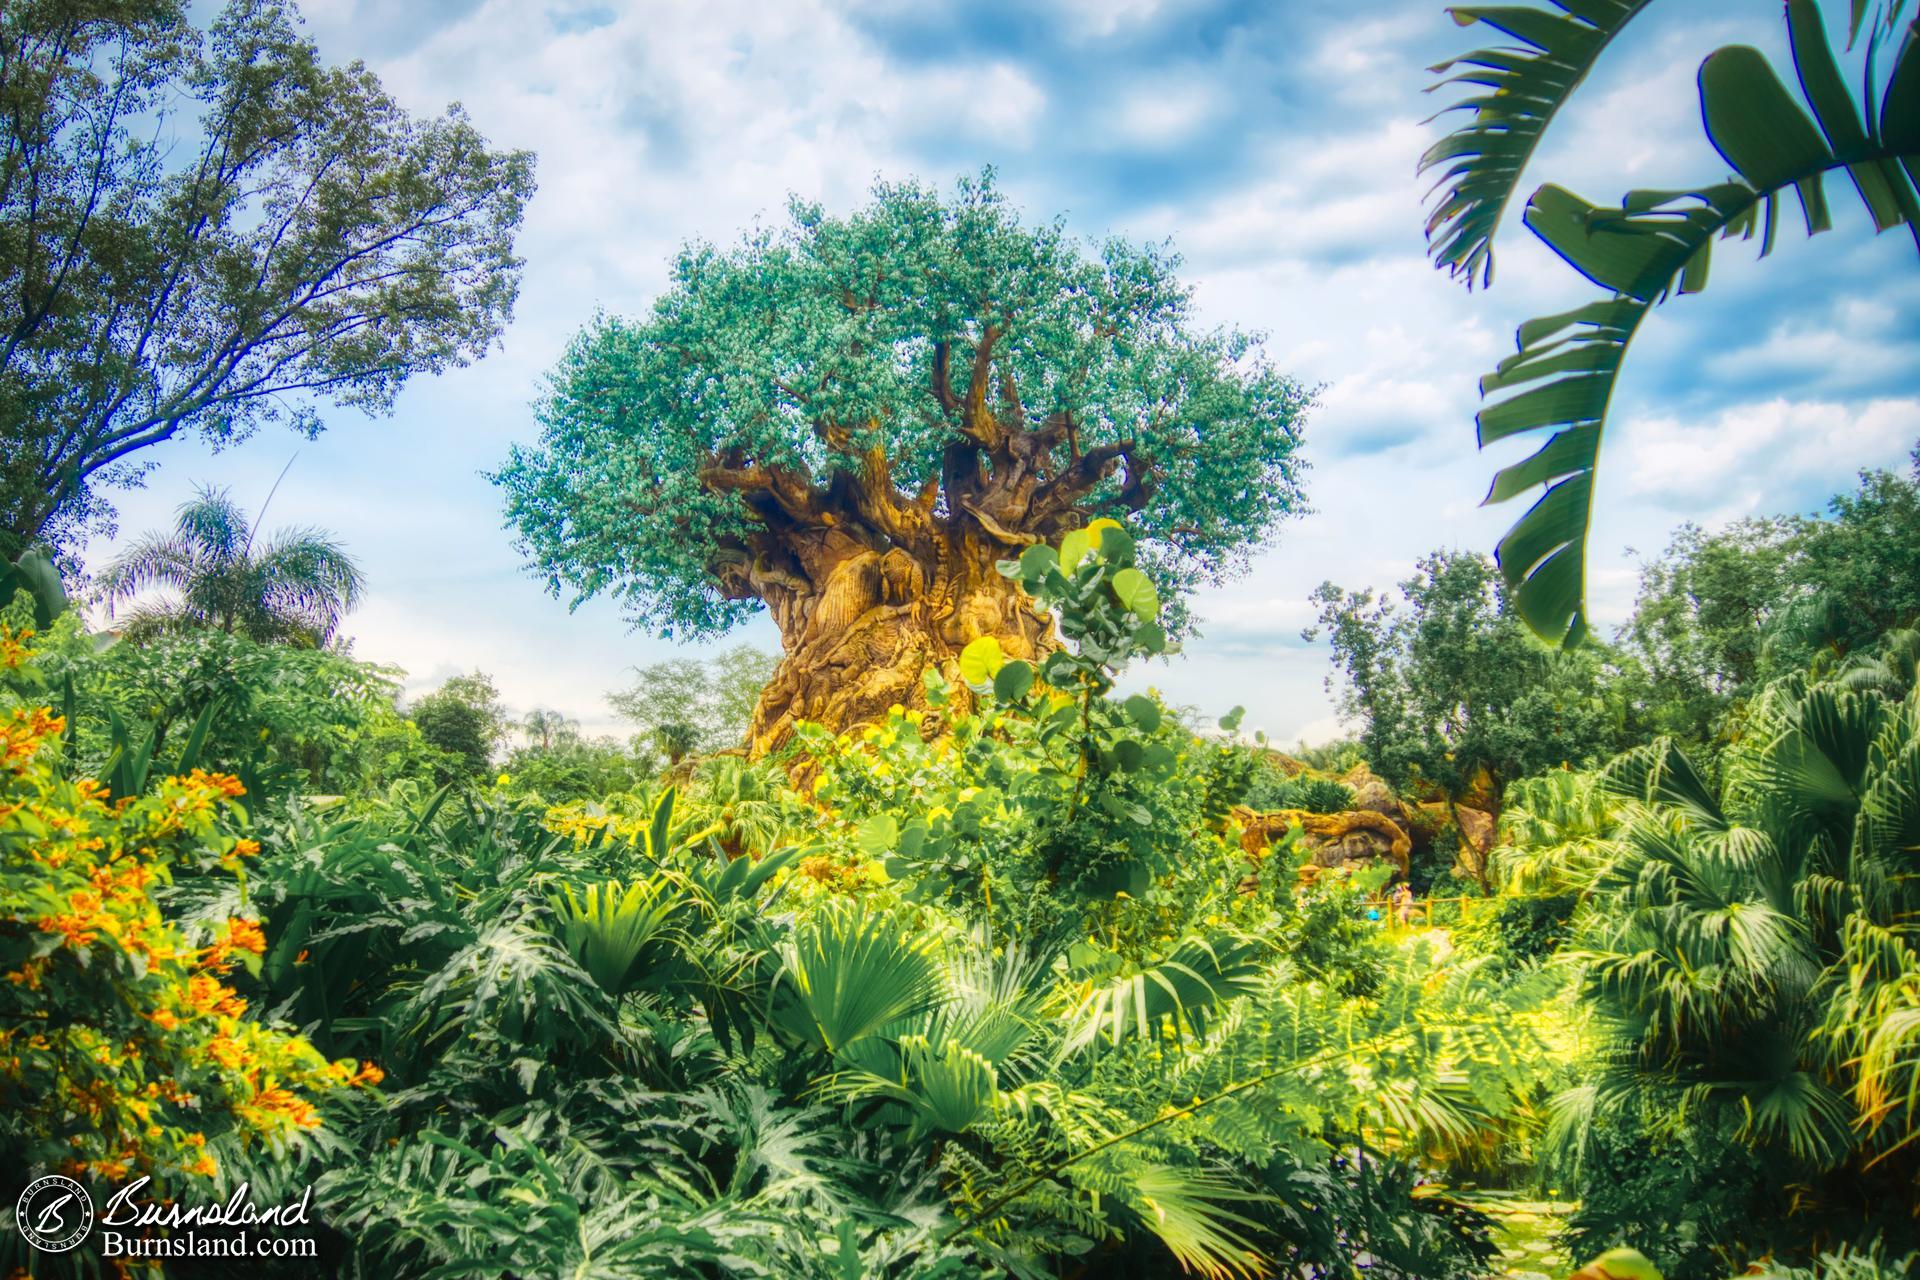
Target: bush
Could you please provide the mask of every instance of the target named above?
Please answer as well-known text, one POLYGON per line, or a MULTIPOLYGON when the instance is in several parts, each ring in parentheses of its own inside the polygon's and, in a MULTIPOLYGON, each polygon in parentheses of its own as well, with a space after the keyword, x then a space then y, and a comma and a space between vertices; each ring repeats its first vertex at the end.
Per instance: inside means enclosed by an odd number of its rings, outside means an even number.
POLYGON ((1495 956, 1521 964, 1542 960, 1556 951, 1569 939, 1573 914, 1582 897, 1577 893, 1565 893, 1548 896, 1499 895, 1474 905, 1466 919, 1451 932, 1454 942, 1469 954, 1495 956))
POLYGON ((359 661, 343 650, 265 644, 211 628, 162 635, 138 645, 117 641, 100 646, 80 629, 78 615, 68 614, 54 624, 39 661, 51 700, 61 701, 71 686, 74 713, 70 751, 75 769, 98 774, 115 748, 116 719, 133 744, 151 743, 156 756, 177 752, 202 714, 214 707, 199 757, 209 767, 244 776, 277 796, 297 788, 328 793, 359 789, 375 776, 391 781, 409 759, 420 767, 431 758, 411 743, 392 740, 399 670, 359 661))
MULTIPOLYGON (((239 780, 184 765, 142 794, 111 796, 93 779, 66 777, 59 758, 66 722, 38 703, 26 628, 0 622, 0 845, 0 1171, 0 1198, 10 1205, 27 1179, 58 1171, 105 1191, 140 1174, 153 1177, 155 1197, 198 1191, 221 1194, 279 1159, 310 1149, 324 1099, 347 1084, 378 1082, 379 1072, 350 1059, 330 1063, 303 1038, 258 1019, 235 986, 237 968, 257 973, 266 939, 256 918, 222 913, 187 928, 164 915, 156 894, 174 879, 221 881, 229 892, 260 846, 236 831, 239 780)), ((20 1238, 7 1232, 0 1265, 25 1264, 20 1238)))
POLYGON ((1302 774, 1289 778, 1270 764, 1251 784, 1242 803, 1262 812, 1293 809, 1319 814, 1341 813, 1351 806, 1355 793, 1353 789, 1333 779, 1302 774))
POLYGON ((1790 1193, 1769 1163, 1742 1144, 1693 1125, 1674 1133, 1659 1133, 1626 1117, 1596 1122, 1587 1132, 1578 1167, 1579 1206, 1570 1216, 1559 1243, 1573 1257, 1587 1257, 1617 1245, 1637 1248, 1656 1264, 1666 1280, 1722 1280, 1738 1271, 1747 1257, 1764 1250, 1760 1237, 1790 1211, 1790 1193))

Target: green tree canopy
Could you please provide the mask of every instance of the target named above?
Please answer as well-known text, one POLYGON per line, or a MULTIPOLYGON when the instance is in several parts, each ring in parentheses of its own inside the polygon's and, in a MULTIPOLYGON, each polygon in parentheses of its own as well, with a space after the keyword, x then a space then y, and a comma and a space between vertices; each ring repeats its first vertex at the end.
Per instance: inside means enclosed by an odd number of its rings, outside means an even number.
POLYGON ((608 703, 616 713, 639 726, 642 735, 674 763, 691 752, 736 745, 746 737, 760 693, 772 674, 776 659, 745 644, 723 651, 706 662, 693 659, 670 659, 635 669, 635 681, 627 688, 608 695, 608 703))
POLYGON ((1326 582, 1313 595, 1345 681, 1340 695, 1344 712, 1364 725, 1361 739, 1369 765, 1394 784, 1423 781, 1459 798, 1483 770, 1497 786, 1557 765, 1595 763, 1626 745, 1621 708, 1607 697, 1599 646, 1573 651, 1553 650, 1533 637, 1513 607, 1502 577, 1486 557, 1471 553, 1438 551, 1420 561, 1414 575, 1400 584, 1401 604, 1367 590, 1351 592, 1326 582))
POLYGON ((414 701, 408 713, 429 745, 459 760, 469 777, 485 773, 491 764, 493 752, 506 732, 505 711, 491 677, 484 671, 450 678, 440 688, 414 701))
POLYGON ((1635 609, 1618 638, 1630 661, 1626 671, 1652 727, 1690 743, 1707 744, 1717 736, 1736 698, 1755 685, 1767 657, 1765 636, 1798 595, 1794 571, 1796 528, 1793 520, 1754 517, 1711 532, 1689 522, 1676 531, 1666 551, 1643 564, 1635 609))
POLYGON ((937 595, 964 574, 956 562, 974 548, 981 563, 1105 515, 1128 514, 1169 592, 1232 569, 1299 500, 1298 424, 1309 394, 1265 364, 1248 334, 1201 329, 1171 252, 1110 241, 1088 251, 1055 224, 1022 226, 988 175, 961 183, 951 200, 915 183, 878 185, 869 206, 843 218, 796 200, 784 231, 756 230, 730 250, 693 244, 674 260, 669 287, 641 320, 596 318, 567 350, 538 406, 539 442, 514 449, 497 477, 524 548, 555 590, 617 594, 637 623, 669 633, 721 631, 769 600, 792 650, 795 626, 778 596, 819 594, 849 546, 904 553, 925 575, 923 593, 937 595))
POLYGON ((27 0, 0 6, 0 554, 42 537, 69 546, 113 515, 100 490, 137 481, 147 467, 139 452, 190 428, 217 445, 236 441, 275 419, 316 432, 315 396, 373 411, 387 407, 407 377, 475 359, 499 336, 518 288, 512 238, 534 184, 529 153, 492 151, 456 106, 437 119, 409 116, 361 64, 327 67, 285 0, 231 0, 203 32, 189 22, 185 0, 27 0))
POLYGON ((1619 637, 1635 702, 1651 727, 1691 745, 1718 747, 1733 732, 1744 703, 1770 679, 1867 652, 1888 632, 1920 623, 1920 449, 1916 449, 1913 468, 1905 476, 1885 469, 1862 472, 1856 490, 1831 499, 1825 517, 1785 516, 1738 521, 1714 532, 1683 525, 1665 551, 1644 566, 1634 612, 1619 637))

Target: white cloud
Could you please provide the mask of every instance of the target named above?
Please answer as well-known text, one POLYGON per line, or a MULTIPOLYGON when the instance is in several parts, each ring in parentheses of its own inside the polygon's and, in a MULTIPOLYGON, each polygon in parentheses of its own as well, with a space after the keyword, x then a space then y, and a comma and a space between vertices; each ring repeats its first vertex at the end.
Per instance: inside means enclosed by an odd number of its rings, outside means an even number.
POLYGON ((1625 462, 1624 488, 1629 497, 1651 501, 1698 519, 1718 521, 1787 507, 1846 488, 1858 469, 1896 463, 1920 434, 1920 397, 1879 398, 1860 405, 1829 401, 1796 401, 1783 398, 1725 409, 1704 422, 1690 423, 1668 416, 1628 419, 1615 434, 1610 457, 1602 457, 1603 485, 1609 460, 1625 462))
POLYGON ((1872 385, 1920 367, 1920 340, 1897 330, 1901 310, 1879 297, 1842 297, 1830 307, 1824 320, 1793 316, 1773 326, 1761 341, 1707 358, 1705 369, 1719 380, 1731 383, 1760 378, 1790 378, 1800 392, 1841 392, 1872 385))
POLYGON ((1015 65, 1003 61, 983 64, 945 66, 920 73, 907 82, 897 83, 891 109, 899 120, 909 121, 917 128, 935 136, 974 135, 993 143, 1026 146, 1046 106, 1046 95, 1028 75, 1015 65))
POLYGON ((1158 147, 1178 142, 1211 123, 1224 104, 1217 85, 1191 76, 1163 79, 1143 85, 1130 85, 1109 117, 1114 136, 1113 141, 1123 147, 1130 144, 1158 147))
POLYGON ((1138 26, 1158 16, 1167 5, 1161 0, 1059 0, 1059 7, 1073 17, 1082 36, 1103 38, 1112 36, 1124 29, 1138 26))

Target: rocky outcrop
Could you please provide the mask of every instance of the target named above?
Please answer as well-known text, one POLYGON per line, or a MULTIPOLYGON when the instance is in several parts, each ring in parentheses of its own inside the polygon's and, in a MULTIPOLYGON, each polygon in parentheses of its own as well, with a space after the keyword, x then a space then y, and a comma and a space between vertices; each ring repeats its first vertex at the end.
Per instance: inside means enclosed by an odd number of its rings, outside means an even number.
POLYGON ((1494 814, 1482 809, 1456 805, 1453 816, 1462 836, 1462 843, 1483 857, 1493 848, 1497 834, 1497 822, 1494 814))
POLYGON ((1384 815, 1404 830, 1410 826, 1410 816, 1408 810, 1394 794, 1391 788, 1362 761, 1340 777, 1339 781, 1354 791, 1354 797, 1349 808, 1374 812, 1384 815))
POLYGON ((1333 814, 1316 814, 1302 810, 1285 809, 1262 813, 1243 808, 1233 811, 1243 831, 1242 847, 1255 862, 1297 822, 1302 829, 1302 845, 1312 865, 1328 869, 1386 859, 1392 863, 1401 877, 1406 876, 1412 845, 1407 833, 1392 819, 1371 809, 1355 809, 1333 814))
POLYGON ((1449 806, 1446 802, 1429 802, 1417 806, 1419 814, 1415 825, 1418 832, 1438 833, 1452 827, 1457 830, 1462 849, 1483 856, 1492 849, 1497 833, 1497 820, 1491 812, 1463 805, 1449 806))

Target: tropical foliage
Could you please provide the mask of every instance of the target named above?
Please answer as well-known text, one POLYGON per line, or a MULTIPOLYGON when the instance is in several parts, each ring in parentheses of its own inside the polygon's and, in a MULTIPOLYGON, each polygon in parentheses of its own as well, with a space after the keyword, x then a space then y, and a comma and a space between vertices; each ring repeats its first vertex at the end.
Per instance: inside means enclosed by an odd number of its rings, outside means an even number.
MULTIPOLYGON (((1873 5, 1855 0, 1846 16, 1850 39, 1866 34, 1864 76, 1852 77, 1839 65, 1828 28, 1831 9, 1815 0, 1788 0, 1785 13, 1798 98, 1761 52, 1745 44, 1721 48, 1701 63, 1698 80, 1705 133, 1733 176, 1695 189, 1629 191, 1615 207, 1595 205, 1552 183, 1535 190, 1523 220, 1543 242, 1608 294, 1605 298, 1521 325, 1516 352, 1480 381, 1489 403, 1477 418, 1480 446, 1543 430, 1553 434, 1528 457, 1499 471, 1485 501, 1500 502, 1545 488, 1499 544, 1498 559, 1518 612, 1541 637, 1575 646, 1588 635, 1586 548, 1600 444, 1625 353, 1649 313, 1662 299, 1706 288, 1714 239, 1758 240, 1761 257, 1772 252, 1790 194, 1810 236, 1833 226, 1824 180, 1844 171, 1877 232, 1904 227, 1920 243, 1920 28, 1900 29, 1901 0, 1873 5), (1885 64, 1874 59, 1884 42, 1892 51, 1885 64)), ((1427 151, 1420 168, 1440 172, 1427 229, 1436 262, 1468 280, 1491 280, 1493 233, 1544 130, 1622 27, 1648 6, 1646 0, 1553 0, 1553 10, 1518 5, 1456 9, 1459 21, 1489 25, 1523 44, 1478 50, 1437 68, 1466 91, 1454 108, 1471 113, 1467 122, 1427 151)))
POLYGON ((317 530, 282 530, 255 548, 257 531, 228 493, 204 488, 194 500, 180 507, 172 532, 138 537, 102 569, 98 584, 110 616, 143 592, 156 587, 179 593, 176 600, 140 602, 118 612, 121 635, 136 643, 183 629, 212 628, 263 643, 296 643, 317 647, 327 644, 345 613, 360 601, 364 583, 358 566, 339 545, 317 530))
MULTIPOLYGON (((351 1059, 327 1060, 305 1039, 251 1012, 237 985, 259 970, 266 943, 257 914, 231 892, 261 851, 234 802, 246 793, 238 778, 197 768, 198 738, 151 783, 127 790, 71 774, 60 759, 67 722, 44 705, 45 681, 35 666, 31 612, 23 595, 0 616, 0 970, 0 1152, 8 1169, 50 1169, 91 1180, 118 1182, 146 1174, 164 1194, 222 1194, 257 1167, 310 1161, 325 1145, 321 1111, 342 1088, 378 1082, 378 1069, 351 1059), (165 886, 192 881, 222 907, 184 919, 162 907, 165 886)), ((0 1260, 14 1267, 30 1262, 21 1236, 9 1230, 0 1241, 0 1260)))

